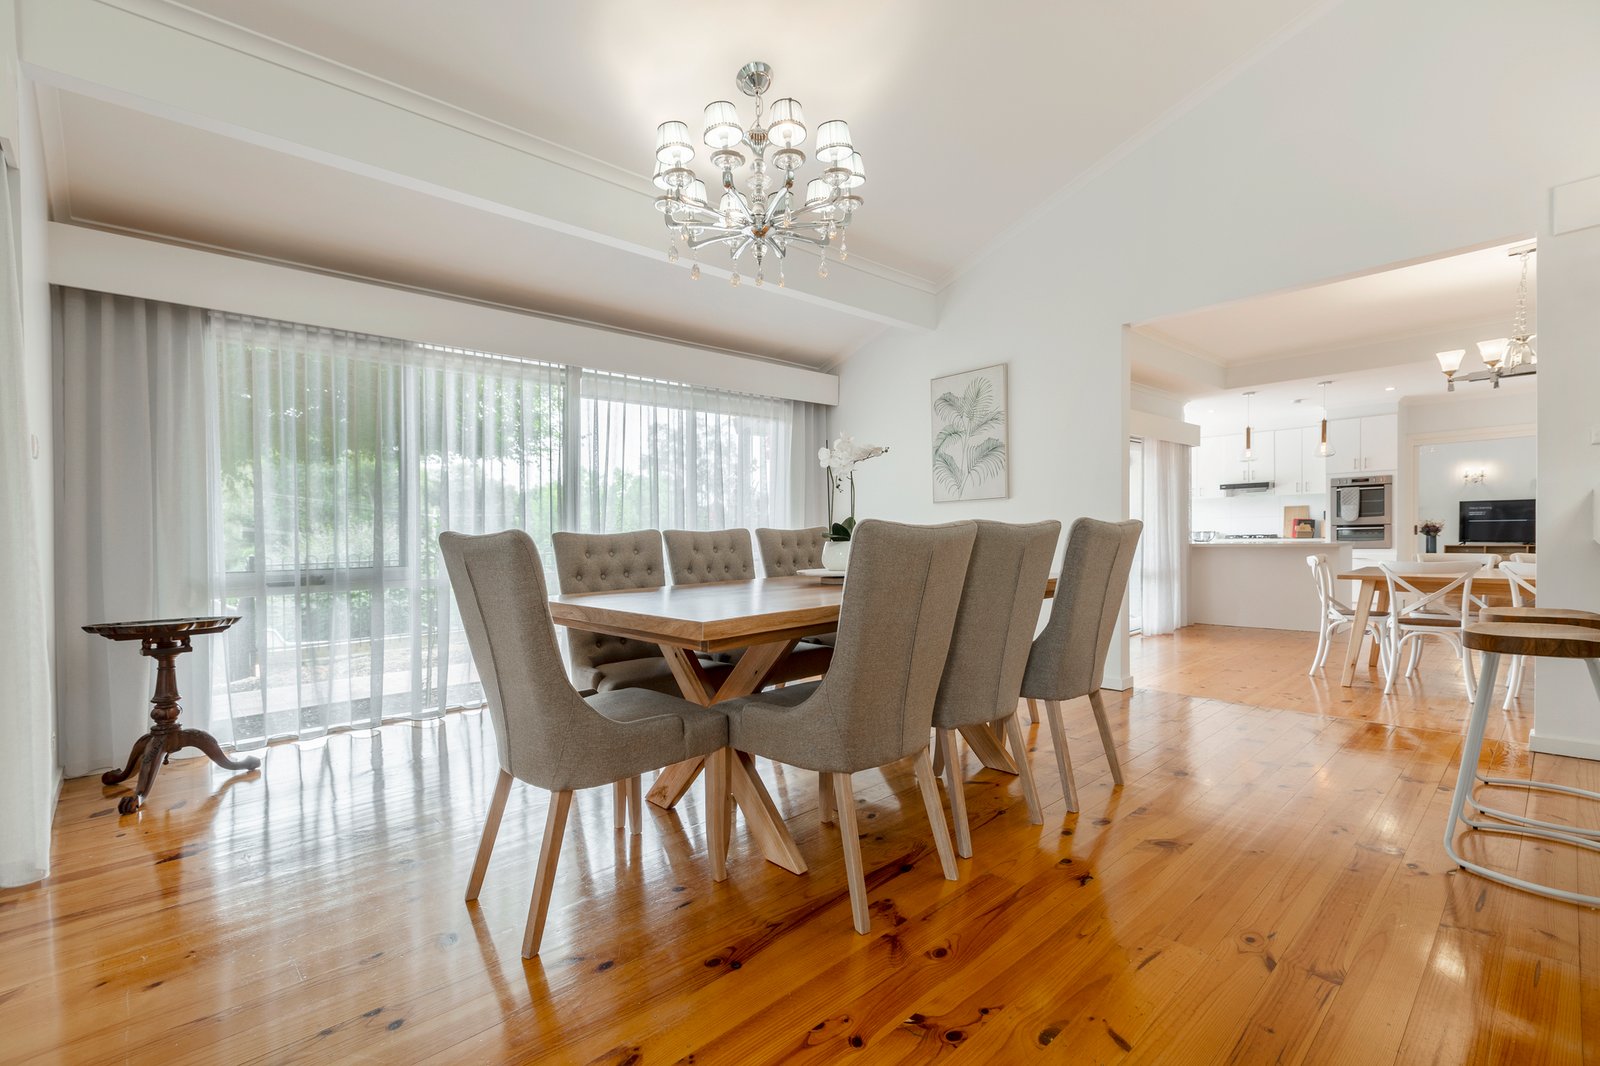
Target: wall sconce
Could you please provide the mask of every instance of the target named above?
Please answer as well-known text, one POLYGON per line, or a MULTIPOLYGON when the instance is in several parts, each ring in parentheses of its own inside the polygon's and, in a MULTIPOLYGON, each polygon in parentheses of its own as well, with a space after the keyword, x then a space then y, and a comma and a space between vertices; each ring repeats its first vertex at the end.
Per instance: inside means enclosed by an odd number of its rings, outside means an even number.
POLYGON ((1475 471, 1469 470, 1463 473, 1463 479, 1464 483, 1482 483, 1486 478, 1486 471, 1482 469, 1475 471))

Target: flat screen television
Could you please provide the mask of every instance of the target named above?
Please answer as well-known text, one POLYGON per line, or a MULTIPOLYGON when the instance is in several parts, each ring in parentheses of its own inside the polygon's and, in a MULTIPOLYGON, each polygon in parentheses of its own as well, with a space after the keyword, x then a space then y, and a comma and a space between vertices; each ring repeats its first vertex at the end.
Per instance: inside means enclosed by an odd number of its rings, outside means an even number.
POLYGON ((1535 501, 1531 499, 1518 500, 1464 501, 1459 504, 1459 542, 1466 543, 1532 544, 1536 542, 1535 501))

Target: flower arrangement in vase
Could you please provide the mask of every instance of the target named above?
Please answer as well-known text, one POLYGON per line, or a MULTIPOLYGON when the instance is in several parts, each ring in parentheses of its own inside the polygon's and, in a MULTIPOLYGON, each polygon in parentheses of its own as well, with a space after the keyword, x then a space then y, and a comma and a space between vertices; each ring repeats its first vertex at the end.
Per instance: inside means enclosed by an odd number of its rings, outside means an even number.
POLYGON ((855 469, 861 462, 887 453, 888 447, 859 445, 847 434, 840 434, 831 445, 818 450, 818 459, 828 481, 828 527, 822 553, 822 563, 826 569, 840 571, 847 570, 851 537, 856 524, 855 469), (835 521, 835 499, 847 485, 849 494, 849 512, 842 521, 835 521))
POLYGON ((1421 522, 1417 528, 1419 533, 1425 537, 1425 551, 1431 553, 1437 551, 1437 537, 1443 530, 1443 525, 1440 521, 1429 519, 1421 522))

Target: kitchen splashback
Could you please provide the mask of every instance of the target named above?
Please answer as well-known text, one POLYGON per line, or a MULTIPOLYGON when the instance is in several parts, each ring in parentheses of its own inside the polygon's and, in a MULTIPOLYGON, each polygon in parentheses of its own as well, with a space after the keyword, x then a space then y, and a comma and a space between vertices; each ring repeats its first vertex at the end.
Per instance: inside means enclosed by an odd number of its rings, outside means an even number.
POLYGON ((1191 530, 1213 530, 1221 534, 1281 533, 1283 525, 1283 510, 1285 506, 1303 505, 1310 507, 1312 517, 1317 520, 1319 536, 1325 533, 1326 496, 1320 494, 1298 496, 1276 495, 1254 496, 1248 495, 1225 498, 1203 497, 1191 500, 1191 530))

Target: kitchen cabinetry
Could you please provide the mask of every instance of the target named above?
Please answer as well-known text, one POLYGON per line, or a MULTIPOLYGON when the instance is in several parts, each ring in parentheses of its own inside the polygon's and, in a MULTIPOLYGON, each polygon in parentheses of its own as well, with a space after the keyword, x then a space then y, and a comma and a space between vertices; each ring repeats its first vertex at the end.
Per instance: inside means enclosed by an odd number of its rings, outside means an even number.
POLYGON ((1326 474, 1358 474, 1396 471, 1398 466, 1398 444, 1397 415, 1379 415, 1356 418, 1332 419, 1329 423, 1329 442, 1335 454, 1327 459, 1326 474))
POLYGON ((1278 430, 1273 433, 1273 468, 1274 494, 1281 496, 1321 495, 1326 489, 1326 460, 1316 452, 1320 441, 1320 427, 1306 427, 1297 429, 1278 430))
POLYGON ((1212 498, 1221 496, 1220 485, 1239 482, 1273 480, 1275 451, 1271 432, 1258 431, 1252 434, 1254 458, 1247 463, 1241 457, 1245 441, 1242 433, 1203 438, 1199 446, 1193 450, 1192 477, 1192 496, 1212 498))

